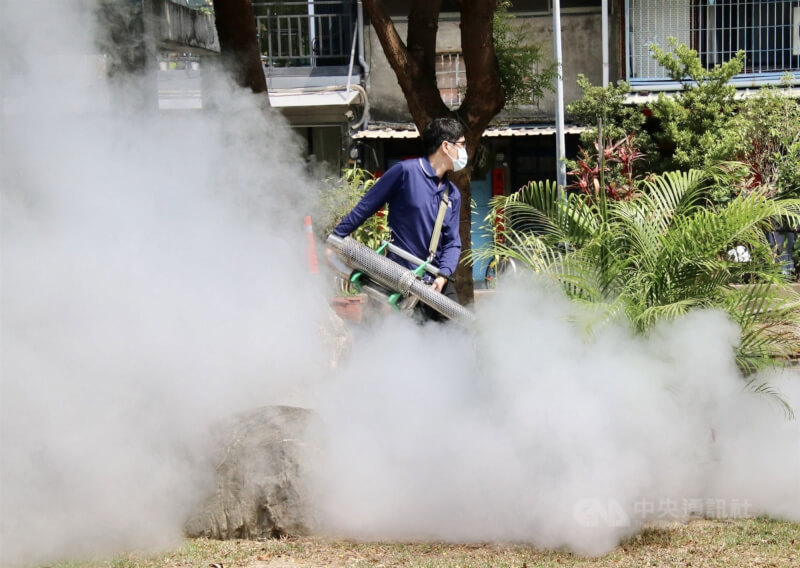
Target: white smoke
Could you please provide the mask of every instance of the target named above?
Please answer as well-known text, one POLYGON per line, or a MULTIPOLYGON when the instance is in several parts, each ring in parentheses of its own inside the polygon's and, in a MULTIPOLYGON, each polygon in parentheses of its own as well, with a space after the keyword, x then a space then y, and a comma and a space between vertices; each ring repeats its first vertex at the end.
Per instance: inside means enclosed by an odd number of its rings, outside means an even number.
MULTIPOLYGON (((322 518, 331 533, 362 537, 464 540, 519 540, 596 554, 610 549, 647 519, 681 517, 712 499, 740 512, 764 512, 795 519, 799 517, 800 433, 769 401, 744 393, 732 358, 737 329, 719 313, 698 313, 661 328, 649 339, 636 338, 624 325, 608 326, 594 338, 580 332, 583 315, 559 294, 538 285, 506 290, 479 306, 478 331, 416 325, 398 316, 356 333, 350 359, 330 377, 321 376, 327 357, 317 337, 325 297, 306 274, 301 217, 315 207, 316 188, 304 175, 296 141, 280 119, 261 110, 258 99, 228 85, 223 75, 211 80, 219 88, 220 110, 197 113, 154 114, 125 107, 128 89, 142 89, 141 83, 108 86, 97 66, 91 5, 13 1, 2 5, 1 227, 0 314, 2 444, 0 524, 4 562, 14 564, 172 545, 210 475, 204 463, 208 427, 231 413, 267 404, 313 404, 326 423, 327 444, 318 485, 322 518)), ((800 411, 800 391, 786 378, 783 390, 800 411)))
POLYGON ((4 564, 44 561, 66 555, 107 553, 125 549, 175 544, 187 514, 211 473, 201 466, 211 424, 234 412, 272 403, 304 403, 304 386, 319 379, 328 359, 319 345, 317 326, 325 302, 307 276, 302 217, 318 189, 305 177, 297 141, 279 118, 261 110, 257 97, 229 86, 221 74, 215 81, 228 91, 218 111, 162 114, 126 108, 123 93, 142 88, 138 82, 111 86, 103 80, 94 42, 92 9, 76 10, 72 3, 4 2, 2 156, 0 205, 2 250, 2 446, 0 527, 4 564))
MULTIPOLYGON (((372 538, 523 541, 546 547, 565 546, 580 553, 601 555, 649 521, 682 521, 692 514, 733 517, 765 513, 800 521, 800 424, 786 420, 779 407, 769 400, 745 392, 733 358, 739 330, 720 312, 698 312, 658 328, 649 339, 637 337, 622 324, 605 326, 594 338, 580 331, 587 316, 558 293, 539 283, 517 283, 478 305, 480 332, 470 333, 393 321, 357 340, 351 363, 333 383, 322 409, 328 435, 319 497, 332 534, 372 538)), ((783 389, 798 405, 800 388, 787 377, 783 389)))

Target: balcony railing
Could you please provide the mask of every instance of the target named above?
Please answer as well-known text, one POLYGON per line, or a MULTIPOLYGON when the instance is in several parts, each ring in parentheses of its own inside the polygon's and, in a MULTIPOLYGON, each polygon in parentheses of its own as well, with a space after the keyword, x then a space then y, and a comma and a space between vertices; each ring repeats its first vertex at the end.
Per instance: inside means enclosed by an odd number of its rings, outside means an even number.
POLYGON ((310 0, 305 2, 297 1, 253 2, 261 51, 269 68, 284 67, 309 67, 346 65, 349 61, 354 34, 354 20, 352 10, 352 2, 348 0, 310 0))
POLYGON ((626 0, 627 40, 628 49, 627 76, 632 83, 657 81, 669 79, 666 70, 655 62, 648 47, 653 43, 666 48, 670 36, 698 51, 701 60, 707 69, 733 58, 740 49, 746 53, 745 67, 738 79, 751 79, 755 82, 770 77, 778 77, 786 72, 794 73, 800 82, 800 0, 626 0))

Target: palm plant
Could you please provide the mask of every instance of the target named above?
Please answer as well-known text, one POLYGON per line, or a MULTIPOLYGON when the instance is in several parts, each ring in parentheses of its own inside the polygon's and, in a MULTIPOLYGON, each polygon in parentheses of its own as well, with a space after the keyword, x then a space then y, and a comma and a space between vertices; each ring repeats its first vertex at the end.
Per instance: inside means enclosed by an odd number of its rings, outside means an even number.
MULTIPOLYGON (((723 174, 694 170, 670 172, 639 182, 635 199, 611 201, 604 195, 572 193, 566 195, 553 183, 533 182, 510 196, 495 198, 488 220, 493 228, 498 215, 504 220, 503 239, 495 239, 493 245, 474 254, 475 259, 507 256, 557 281, 573 300, 590 304, 600 316, 599 325, 624 314, 638 332, 646 335, 658 321, 676 318, 696 308, 724 309, 741 327, 741 339, 737 352, 737 363, 747 377, 765 367, 782 363, 787 355, 797 351, 798 298, 781 274, 765 236, 775 218, 785 218, 796 224, 800 218, 800 199, 770 199, 760 191, 740 195, 722 207, 708 207, 716 185, 726 182, 723 174), (737 262, 727 251, 743 245, 749 252, 749 262, 737 262)), ((753 389, 768 393, 768 385, 751 383, 753 389)))

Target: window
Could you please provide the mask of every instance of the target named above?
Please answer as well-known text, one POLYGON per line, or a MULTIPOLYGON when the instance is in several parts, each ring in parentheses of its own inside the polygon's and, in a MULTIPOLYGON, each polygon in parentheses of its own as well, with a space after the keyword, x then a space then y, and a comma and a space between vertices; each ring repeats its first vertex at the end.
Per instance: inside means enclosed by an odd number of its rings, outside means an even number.
POLYGON ((707 68, 729 60, 741 49, 747 54, 743 74, 779 73, 786 71, 800 71, 800 0, 627 0, 628 14, 628 75, 630 79, 667 79, 667 71, 655 63, 650 54, 649 45, 654 43, 663 47, 668 46, 668 37, 674 37, 696 50, 707 68))
POLYGON ((458 106, 462 101, 463 95, 466 88, 466 74, 462 54, 457 52, 450 53, 438 53, 436 57, 435 70, 437 85, 443 101, 448 106, 458 106))
POLYGON ((796 38, 797 30, 800 25, 800 1, 765 1, 695 0, 692 5, 694 44, 706 67, 729 60, 740 50, 744 50, 747 55, 744 73, 756 73, 798 69, 797 57, 800 51, 796 38))
POLYGON ((653 43, 663 47, 668 46, 668 37, 675 37, 681 43, 690 44, 690 0, 630 0, 630 15, 628 23, 629 35, 629 61, 631 78, 667 78, 668 72, 652 58, 649 47, 653 43))

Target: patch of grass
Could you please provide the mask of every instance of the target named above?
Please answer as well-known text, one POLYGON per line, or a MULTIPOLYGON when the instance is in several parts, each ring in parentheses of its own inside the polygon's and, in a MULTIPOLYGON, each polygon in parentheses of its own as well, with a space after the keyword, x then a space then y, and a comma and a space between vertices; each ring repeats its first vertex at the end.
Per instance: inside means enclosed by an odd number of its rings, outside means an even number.
POLYGON ((647 527, 604 557, 588 558, 561 551, 541 550, 518 544, 467 544, 383 542, 371 543, 313 537, 293 538, 263 541, 216 541, 205 539, 189 539, 177 550, 158 556, 127 554, 99 562, 64 562, 51 566, 56 568, 197 568, 220 562, 225 568, 273 568, 330 566, 340 568, 376 567, 463 568, 534 568, 648 566, 680 566, 733 568, 758 566, 781 567, 800 567, 800 524, 759 517, 743 519, 695 520, 687 524, 647 527))

